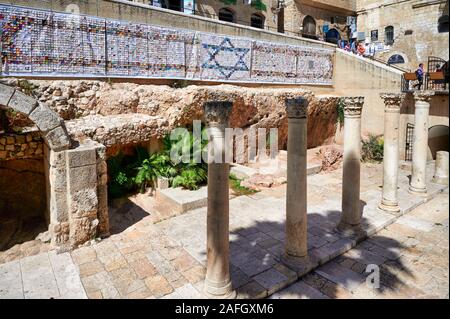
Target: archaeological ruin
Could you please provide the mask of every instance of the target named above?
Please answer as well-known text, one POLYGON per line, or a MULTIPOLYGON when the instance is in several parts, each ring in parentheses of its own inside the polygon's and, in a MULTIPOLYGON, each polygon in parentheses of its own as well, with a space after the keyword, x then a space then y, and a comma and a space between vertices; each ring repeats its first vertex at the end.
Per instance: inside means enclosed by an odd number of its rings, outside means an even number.
MULTIPOLYGON (((365 287, 368 269, 374 265, 391 275, 388 284, 401 288, 409 283, 401 273, 403 260, 421 249, 420 260, 430 259, 448 272, 448 260, 438 260, 439 249, 448 251, 448 203, 441 196, 448 193, 449 174, 448 121, 448 84, 431 79, 419 90, 405 85, 405 73, 381 62, 355 55, 324 41, 243 26, 235 27, 230 23, 125 1, 98 0, 78 2, 80 14, 69 13, 59 1, 51 1, 50 7, 37 1, 0 1, 1 38, 0 119, 0 299, 17 298, 298 298, 383 297, 380 291, 365 287), (444 203, 428 213, 420 212, 438 199, 444 203), (184 152, 189 155, 175 163, 173 155, 184 152)), ((419 296, 443 298, 449 291, 434 282, 419 296)), ((446 277, 427 271, 428 282, 446 277)))

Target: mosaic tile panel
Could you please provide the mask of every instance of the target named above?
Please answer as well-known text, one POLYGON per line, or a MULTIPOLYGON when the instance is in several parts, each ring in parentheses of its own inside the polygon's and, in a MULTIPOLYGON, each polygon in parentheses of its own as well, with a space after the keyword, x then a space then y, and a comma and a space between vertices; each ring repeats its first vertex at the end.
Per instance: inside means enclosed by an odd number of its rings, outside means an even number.
POLYGON ((300 48, 297 60, 297 72, 296 83, 303 84, 322 84, 331 85, 333 78, 333 63, 334 55, 329 50, 325 50, 305 48, 300 48))
POLYGON ((268 82, 278 82, 295 83, 296 79, 296 72, 298 49, 294 46, 275 44, 260 41, 256 41, 253 43, 252 54, 252 71, 251 76, 253 80, 268 82))
POLYGON ((32 58, 31 37, 34 24, 34 19, 31 10, 23 10, 23 9, 0 6, 0 15, 2 27, 1 39, 2 49, 1 47, 2 59, 2 73, 11 74, 32 73, 32 58))
POLYGON ((251 40, 251 39, 140 24, 86 16, 77 16, 68 14, 23 8, 7 5, 0 5, 2 75, 14 75, 29 74, 56 76, 94 76, 172 78, 212 81, 290 83, 332 85, 334 50, 323 49, 251 40))
POLYGON ((201 62, 201 79, 226 80, 243 80, 250 81, 251 42, 245 39, 241 39, 230 37, 221 36, 213 34, 201 34, 200 38, 201 54, 200 52, 201 62))

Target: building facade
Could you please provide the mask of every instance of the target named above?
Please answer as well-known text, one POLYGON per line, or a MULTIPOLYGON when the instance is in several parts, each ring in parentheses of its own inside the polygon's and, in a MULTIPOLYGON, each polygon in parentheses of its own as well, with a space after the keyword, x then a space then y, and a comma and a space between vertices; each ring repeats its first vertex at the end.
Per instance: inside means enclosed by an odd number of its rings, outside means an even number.
POLYGON ((364 40, 374 51, 374 57, 399 66, 407 70, 415 70, 420 62, 426 66, 429 57, 433 56, 448 61, 449 55, 448 10, 449 4, 448 0, 376 0, 357 0, 357 20, 358 36, 360 40, 364 40))

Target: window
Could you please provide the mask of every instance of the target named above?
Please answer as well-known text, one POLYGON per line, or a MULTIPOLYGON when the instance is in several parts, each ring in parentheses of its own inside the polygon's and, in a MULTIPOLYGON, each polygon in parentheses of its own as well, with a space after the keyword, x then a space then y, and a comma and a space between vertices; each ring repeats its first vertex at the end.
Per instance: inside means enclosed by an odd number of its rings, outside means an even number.
POLYGON ((229 9, 225 8, 221 8, 219 11, 219 20, 229 22, 234 22, 234 13, 229 9))
POLYGON ((314 19, 310 16, 306 16, 303 21, 303 29, 302 33, 304 36, 315 37, 316 35, 316 23, 314 19))
POLYGON ((385 44, 388 45, 392 45, 394 42, 394 27, 392 26, 387 26, 385 29, 385 44))
POLYGON ((258 14, 252 14, 251 19, 251 26, 257 28, 263 29, 264 27, 264 17, 258 14))
POLYGON ((444 15, 440 17, 438 21, 438 32, 440 33, 449 32, 449 17, 448 15, 444 15))
POLYGON ((378 41, 378 30, 372 30, 370 34, 371 34, 371 41, 373 42, 378 41))
POLYGON ((400 64, 405 63, 405 62, 404 58, 400 55, 398 54, 394 54, 396 55, 391 56, 388 61, 387 63, 388 65, 393 64, 400 64))

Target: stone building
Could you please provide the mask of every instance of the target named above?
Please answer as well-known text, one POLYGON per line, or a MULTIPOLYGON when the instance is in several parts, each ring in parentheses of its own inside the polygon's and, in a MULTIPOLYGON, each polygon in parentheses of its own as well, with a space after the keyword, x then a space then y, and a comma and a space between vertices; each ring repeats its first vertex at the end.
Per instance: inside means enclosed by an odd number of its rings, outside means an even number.
POLYGON ((150 4, 177 11, 199 15, 220 20, 288 34, 323 40, 336 43, 338 39, 348 39, 350 32, 350 21, 347 17, 355 16, 356 1, 352 0, 327 1, 319 0, 206 0, 131 0, 139 3, 150 4))
POLYGON ((448 26, 448 1, 436 1, 410 0, 406 1, 390 0, 357 0, 357 25, 359 38, 375 47, 375 57, 387 62, 397 63, 402 68, 413 70, 421 63, 427 64, 428 57, 433 56, 448 61, 449 55, 448 43, 449 39, 448 26))

